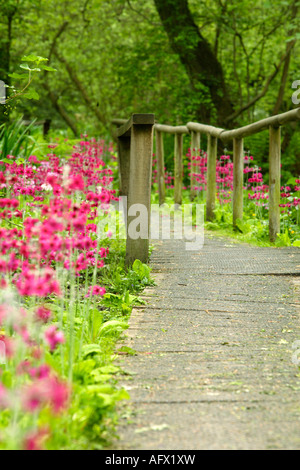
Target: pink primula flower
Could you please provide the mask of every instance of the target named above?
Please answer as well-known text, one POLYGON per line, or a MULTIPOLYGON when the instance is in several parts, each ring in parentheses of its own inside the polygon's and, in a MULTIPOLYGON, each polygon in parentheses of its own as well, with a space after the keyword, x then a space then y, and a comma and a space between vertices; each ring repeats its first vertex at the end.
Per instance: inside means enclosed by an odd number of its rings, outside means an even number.
POLYGON ((39 307, 38 307, 35 312, 35 316, 36 320, 40 321, 43 323, 47 323, 50 319, 52 315, 52 312, 48 309, 43 306, 39 307))
POLYGON ((49 346, 50 346, 50 350, 53 351, 55 350, 58 344, 61 344, 65 342, 64 334, 60 331, 58 331, 57 326, 53 325, 51 325, 45 332, 45 339, 49 346))
POLYGON ((106 292, 106 289, 97 285, 90 287, 87 295, 86 296, 86 297, 93 296, 104 296, 106 292))

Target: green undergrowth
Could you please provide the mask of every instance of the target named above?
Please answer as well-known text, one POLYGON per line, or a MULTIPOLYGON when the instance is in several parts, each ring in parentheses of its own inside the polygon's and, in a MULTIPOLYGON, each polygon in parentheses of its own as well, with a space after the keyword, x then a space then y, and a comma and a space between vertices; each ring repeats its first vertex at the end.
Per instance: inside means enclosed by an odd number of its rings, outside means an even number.
MULTIPOLYGON (((144 303, 139 294, 147 287, 154 284, 149 267, 137 259, 129 269, 125 265, 125 242, 120 240, 111 240, 109 253, 106 264, 101 275, 101 284, 106 287, 106 293, 98 305, 94 305, 91 314, 88 319, 89 323, 83 345, 81 357, 73 366, 73 390, 71 407, 61 424, 60 429, 55 432, 52 443, 48 442, 48 447, 63 449, 106 449, 117 436, 118 412, 117 407, 119 402, 130 398, 129 394, 117 384, 125 372, 115 363, 119 355, 129 354, 121 341, 128 327, 128 323, 133 307, 144 303)), ((81 330, 81 319, 77 325, 79 335, 81 330)))
MULTIPOLYGON (((286 214, 281 216, 281 229, 274 244, 269 241, 269 231, 268 210, 257 207, 254 202, 248 201, 245 196, 245 201, 243 219, 237 221, 235 229, 233 226, 233 221, 232 204, 221 204, 217 201, 214 213, 215 217, 213 221, 208 221, 204 220, 204 227, 206 235, 225 237, 230 238, 236 242, 247 243, 255 246, 272 247, 285 247, 289 246, 300 247, 300 227, 298 218, 294 217, 290 217, 286 214)), ((183 191, 182 205, 194 205, 198 204, 205 205, 206 201, 199 198, 191 202, 189 197, 190 195, 189 191, 183 191)), ((166 204, 170 207, 174 205, 174 196, 171 191, 167 191, 166 204)), ((152 204, 159 204, 158 192, 152 193, 152 204)))

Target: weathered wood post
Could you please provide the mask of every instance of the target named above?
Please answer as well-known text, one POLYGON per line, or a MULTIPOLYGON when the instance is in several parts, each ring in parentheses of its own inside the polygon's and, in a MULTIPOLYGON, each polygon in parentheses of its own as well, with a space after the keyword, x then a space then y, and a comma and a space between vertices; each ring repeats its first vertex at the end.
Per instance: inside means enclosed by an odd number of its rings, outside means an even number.
POLYGON ((164 154, 164 150, 163 133, 160 131, 156 129, 155 133, 156 139, 155 138, 156 144, 156 155, 158 163, 158 179, 159 199, 159 203, 160 205, 164 204, 165 200, 166 193, 165 184, 165 171, 164 154))
POLYGON ((217 138, 209 134, 208 135, 208 149, 207 154, 208 152, 207 173, 207 190, 206 213, 206 221, 213 221, 215 216, 214 214, 216 197, 216 172, 217 150, 217 138))
POLYGON ((119 192, 120 196, 128 196, 129 183, 130 165, 130 147, 131 139, 129 135, 125 135, 118 138, 118 157, 119 179, 119 192))
POLYGON ((198 156, 200 151, 201 140, 201 136, 200 132, 192 131, 191 132, 191 166, 190 187, 191 185, 190 194, 190 199, 193 201, 197 195, 197 191, 195 190, 196 182, 196 178, 192 175, 195 174, 196 168, 196 160, 193 161, 193 158, 198 156))
POLYGON ((281 128, 270 126, 269 131, 269 136, 270 140, 269 145, 269 237, 271 242, 275 242, 278 233, 280 233, 280 210, 279 203, 280 205, 281 171, 281 128))
POLYGON ((124 190, 124 180, 128 182, 127 193, 127 233, 126 256, 126 264, 129 265, 137 259, 147 263, 149 254, 150 221, 151 203, 152 153, 153 155, 153 136, 154 114, 133 114, 129 121, 119 128, 117 133, 119 143, 120 159, 120 170, 122 175, 127 173, 127 178, 123 176, 122 191, 125 196, 126 184, 124 190), (130 152, 128 152, 128 142, 130 142, 130 152))
POLYGON ((233 226, 236 227, 236 221, 243 218, 243 193, 244 171, 244 146, 242 138, 234 138, 233 141, 233 226))
POLYGON ((183 175, 183 162, 182 158, 183 150, 183 133, 175 133, 175 142, 174 151, 175 165, 174 174, 175 178, 174 185, 174 200, 175 204, 182 205, 182 197, 183 175))

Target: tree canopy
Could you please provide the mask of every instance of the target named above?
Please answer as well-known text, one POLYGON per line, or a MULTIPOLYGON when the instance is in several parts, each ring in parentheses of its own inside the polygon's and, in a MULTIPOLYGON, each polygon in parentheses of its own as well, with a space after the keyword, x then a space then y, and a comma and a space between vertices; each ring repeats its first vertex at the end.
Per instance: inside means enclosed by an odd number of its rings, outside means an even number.
MULTIPOLYGON (((55 74, 41 73, 34 86, 40 97, 39 101, 21 100, 16 109, 27 119, 51 119, 55 126, 68 126, 77 136, 83 128, 101 133, 112 132, 111 120, 116 117, 126 118, 133 112, 153 112, 161 123, 180 124, 190 120, 214 124, 229 128, 251 122, 269 115, 293 109, 291 84, 299 78, 299 2, 295 0, 256 0, 252 3, 247 0, 147 0, 141 2, 135 0, 0 0, 0 78, 10 85, 13 80, 7 74, 18 71, 22 55, 35 54, 49 58, 48 64, 58 70, 55 74)), ((287 144, 291 141, 287 133, 287 144)))

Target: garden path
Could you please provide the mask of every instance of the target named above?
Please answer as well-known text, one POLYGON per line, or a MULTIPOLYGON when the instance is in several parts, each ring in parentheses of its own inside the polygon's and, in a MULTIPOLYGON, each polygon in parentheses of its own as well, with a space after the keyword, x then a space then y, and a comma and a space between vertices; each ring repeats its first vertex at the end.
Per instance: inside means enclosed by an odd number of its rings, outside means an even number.
POLYGON ((300 355, 299 293, 300 289, 300 250, 296 248, 260 248, 234 242, 223 238, 206 236, 204 248, 198 252, 185 252, 183 240, 158 242, 151 258, 151 265, 156 276, 157 286, 145 291, 146 306, 133 311, 125 343, 137 351, 137 355, 121 357, 120 362, 126 373, 120 383, 129 390, 132 399, 124 407, 119 430, 120 441, 116 442, 114 449, 140 450, 255 449, 300 449, 300 369, 295 363, 300 355))

